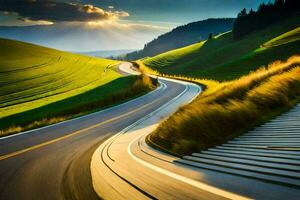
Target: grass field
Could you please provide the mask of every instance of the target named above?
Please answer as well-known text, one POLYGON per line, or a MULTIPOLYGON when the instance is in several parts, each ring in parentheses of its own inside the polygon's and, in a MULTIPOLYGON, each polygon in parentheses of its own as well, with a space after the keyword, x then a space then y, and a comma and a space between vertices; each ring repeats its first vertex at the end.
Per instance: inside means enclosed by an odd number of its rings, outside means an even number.
POLYGON ((193 80, 207 86, 207 90, 191 103, 181 108, 172 116, 160 124, 157 130, 148 136, 148 142, 167 150, 180 155, 195 152, 219 145, 272 118, 296 104, 300 99, 300 56, 292 57, 287 62, 275 62, 266 67, 261 68, 236 80, 218 83, 200 80, 193 80))
POLYGON ((277 59, 286 59, 291 56, 300 53, 300 40, 299 28, 300 24, 299 19, 300 15, 297 15, 264 30, 253 33, 240 40, 234 40, 231 31, 218 36, 213 39, 195 44, 190 46, 168 52, 149 58, 143 59, 143 63, 147 66, 157 70, 161 73, 183 75, 192 77, 213 79, 220 80, 232 80, 250 72, 277 59))
POLYGON ((26 126, 28 129, 35 126, 39 126, 63 120, 71 115, 76 115, 91 110, 107 106, 133 97, 146 91, 148 89, 133 84, 139 81, 134 77, 123 77, 113 68, 119 62, 110 60, 90 57, 59 51, 26 43, 10 40, 0 39, 0 129, 4 135, 13 132, 18 132, 26 126))
POLYGON ((262 45, 261 50, 264 50, 266 48, 270 48, 286 44, 300 40, 300 27, 297 28, 292 30, 277 37, 267 42, 262 45))

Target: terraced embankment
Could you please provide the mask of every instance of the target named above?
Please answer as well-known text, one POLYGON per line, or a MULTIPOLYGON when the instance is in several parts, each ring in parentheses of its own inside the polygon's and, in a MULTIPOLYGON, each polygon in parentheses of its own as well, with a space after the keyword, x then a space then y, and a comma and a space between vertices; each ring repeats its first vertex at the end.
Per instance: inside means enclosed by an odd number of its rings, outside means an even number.
POLYGON ((199 168, 207 169, 220 172, 257 179, 264 181, 268 181, 293 187, 300 188, 300 104, 290 111, 263 125, 258 127, 253 130, 226 143, 220 146, 186 156, 176 162, 193 166, 199 168))

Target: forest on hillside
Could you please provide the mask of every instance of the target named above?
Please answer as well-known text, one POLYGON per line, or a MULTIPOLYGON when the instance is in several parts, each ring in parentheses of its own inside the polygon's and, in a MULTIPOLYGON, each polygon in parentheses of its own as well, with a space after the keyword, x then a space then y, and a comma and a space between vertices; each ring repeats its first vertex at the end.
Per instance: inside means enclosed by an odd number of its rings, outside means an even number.
POLYGON ((294 14, 297 12, 300 12, 300 0, 275 0, 275 2, 266 4, 262 3, 256 12, 252 8, 248 13, 245 8, 239 13, 235 22, 234 23, 233 31, 233 35, 235 39, 239 39, 251 33, 269 26, 273 24, 277 23, 294 14))

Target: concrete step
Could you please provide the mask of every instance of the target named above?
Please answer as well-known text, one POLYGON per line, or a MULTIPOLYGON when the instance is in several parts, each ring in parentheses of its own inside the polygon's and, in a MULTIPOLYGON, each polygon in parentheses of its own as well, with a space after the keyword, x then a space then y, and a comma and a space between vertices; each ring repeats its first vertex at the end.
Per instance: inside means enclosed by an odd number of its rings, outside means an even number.
POLYGON ((279 121, 283 121, 286 122, 284 121, 295 120, 300 120, 300 116, 298 115, 293 115, 295 116, 289 115, 284 116, 286 117, 281 116, 277 117, 278 118, 273 119, 266 123, 269 123, 273 121, 277 121, 275 122, 279 121))
POLYGON ((290 118, 292 117, 288 118, 289 117, 285 118, 272 120, 268 122, 261 126, 275 124, 295 124, 299 123, 300 119, 300 117, 294 118, 296 117, 290 118))
POLYGON ((282 119, 293 118, 298 118, 299 116, 299 110, 298 112, 296 111, 290 111, 289 113, 283 114, 276 118, 277 119, 281 119, 284 120, 282 119))
POLYGON ((252 137, 257 136, 276 136, 281 137, 279 136, 285 137, 283 136, 295 137, 299 137, 299 133, 290 133, 292 132, 286 133, 262 133, 258 132, 254 133, 255 132, 251 133, 247 133, 241 136, 254 136, 252 137))
POLYGON ((300 137, 298 138, 292 138, 276 137, 249 137, 251 138, 247 137, 246 138, 244 137, 237 137, 239 138, 235 138, 234 141, 243 141, 247 142, 245 141, 254 142, 289 142, 287 143, 294 142, 300 142, 300 137))
POLYGON ((298 150, 299 149, 300 151, 300 146, 298 145, 285 145, 275 144, 277 145, 271 144, 255 144, 257 143, 249 144, 240 144, 226 143, 228 144, 223 144, 223 146, 235 147, 258 148, 268 149, 283 148, 283 149, 286 148, 290 148, 292 150, 296 150, 294 149, 298 150))
POLYGON ((225 173, 242 176, 245 177, 257 179, 263 181, 267 181, 275 183, 280 184, 286 185, 292 187, 300 188, 300 181, 296 179, 292 178, 283 177, 279 176, 275 176, 267 174, 255 172, 254 171, 242 170, 234 168, 229 168, 221 166, 211 164, 195 162, 189 160, 179 159, 174 162, 176 162, 182 164, 191 166, 203 169, 211 170, 219 172, 225 173))
POLYGON ((210 165, 214 165, 227 168, 239 169, 240 170, 251 171, 253 172, 267 174, 275 176, 279 176, 298 180, 300 185, 300 173, 298 172, 283 170, 273 168, 269 168, 265 167, 257 166, 252 165, 235 163, 223 161, 214 160, 210 159, 202 158, 198 158, 189 156, 185 156, 184 158, 185 160, 189 160, 194 162, 210 164, 210 165))
POLYGON ((236 138, 239 139, 245 139, 243 138, 247 139, 245 138, 249 139, 247 138, 251 139, 253 138, 262 139, 281 139, 279 138, 286 139, 300 139, 300 134, 298 135, 293 136, 287 135, 289 136, 283 135, 273 135, 267 136, 269 135, 264 136, 258 135, 243 135, 236 138))
POLYGON ((240 141, 242 140, 231 140, 233 141, 229 141, 228 144, 249 144, 247 143, 256 144, 280 144, 285 145, 285 144, 287 145, 296 144, 294 145, 298 144, 300 145, 299 141, 295 140, 296 141, 286 141, 274 140, 272 141, 268 140, 270 141, 265 140, 267 141, 261 140, 262 141, 256 140, 258 141, 249 140, 243 141, 245 140, 240 141))
POLYGON ((287 131, 291 130, 289 131, 299 131, 300 129, 299 125, 298 124, 294 125, 284 125, 280 126, 277 124, 270 125, 272 124, 268 125, 265 125, 258 128, 255 130, 261 130, 259 131, 266 130, 273 130, 271 131, 275 130, 274 131, 278 130, 279 131, 283 130, 287 131))
POLYGON ((298 114, 295 112, 291 113, 293 114, 287 115, 289 114, 283 115, 281 115, 274 119, 271 120, 275 120, 279 119, 283 120, 287 118, 299 118, 300 117, 299 114, 298 114))
POLYGON ((296 141, 297 142, 262 142, 264 141, 257 142, 259 141, 254 142, 248 141, 250 142, 238 141, 230 141, 226 144, 232 144, 249 145, 262 145, 270 147, 269 146, 273 147, 271 146, 282 147, 300 147, 300 143, 296 141))
MULTIPOLYGON (((291 111, 287 113, 285 113, 277 117, 276 119, 283 119, 291 117, 298 118, 299 116, 299 111, 291 111)), ((273 120, 275 120, 274 118, 273 120)))
MULTIPOLYGON (((291 156, 292 159, 300 159, 300 155, 299 151, 291 151, 279 150, 275 150, 263 148, 254 148, 236 147, 218 146, 215 149, 222 149, 236 151, 249 152, 262 153, 266 153, 274 155, 274 156, 278 155, 282 155, 291 156)), ((209 149, 209 150, 213 150, 214 149, 209 149)))
POLYGON ((300 157, 298 156, 291 155, 285 154, 278 154, 268 153, 252 151, 234 150, 219 149, 215 148, 217 149, 209 149, 210 152, 214 152, 227 153, 241 155, 249 155, 258 157, 262 157, 279 158, 288 159, 298 161, 300 161, 300 157))
POLYGON ((248 133, 257 133, 262 134, 267 133, 276 134, 280 133, 281 134, 287 134, 291 133, 295 134, 293 133, 299 134, 298 129, 297 131, 293 130, 291 130, 284 128, 280 130, 263 129, 262 129, 261 127, 261 129, 257 129, 247 132, 248 133))
POLYGON ((254 166, 265 167, 271 169, 287 170, 288 171, 300 172, 300 168, 299 166, 284 164, 272 162, 259 161, 255 160, 251 160, 242 158, 238 158, 215 155, 199 154, 196 156, 186 156, 183 158, 190 160, 197 161, 198 158, 211 159, 211 160, 227 162, 232 163, 242 164, 254 166))
POLYGON ((194 153, 191 155, 198 157, 196 156, 200 156, 202 154, 214 155, 219 156, 229 157, 236 158, 240 158, 252 160, 261 161, 265 161, 275 163, 284 164, 295 165, 300 166, 300 160, 297 160, 274 157, 270 156, 270 154, 264 155, 263 154, 259 155, 258 155, 254 153, 246 155, 242 153, 233 152, 211 151, 203 151, 200 153, 194 153))
POLYGON ((300 133, 286 130, 278 131, 272 131, 268 130, 264 131, 260 131, 256 130, 257 131, 250 131, 242 135, 299 135, 300 133))
POLYGON ((245 134, 234 139, 220 146, 203 151, 199 153, 194 153, 190 156, 184 156, 183 158, 176 161, 177 162, 200 168, 201 168, 253 178, 261 180, 274 182, 300 188, 300 104, 288 112, 250 131, 245 134))

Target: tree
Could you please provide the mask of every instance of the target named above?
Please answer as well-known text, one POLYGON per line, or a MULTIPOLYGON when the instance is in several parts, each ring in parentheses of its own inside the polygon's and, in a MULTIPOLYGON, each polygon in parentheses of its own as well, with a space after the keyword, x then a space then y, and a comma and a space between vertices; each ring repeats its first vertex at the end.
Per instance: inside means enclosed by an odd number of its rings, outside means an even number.
POLYGON ((255 13, 253 9, 251 8, 248 15, 251 16, 253 16, 255 13))
POLYGON ((239 18, 247 16, 247 11, 245 7, 238 15, 238 19, 239 18))
POLYGON ((275 0, 274 5, 275 9, 282 9, 284 7, 285 1, 283 0, 275 0))
POLYGON ((262 3, 261 5, 260 3, 259 9, 258 7, 257 13, 264 13, 266 11, 267 7, 268 6, 264 3, 262 3))

